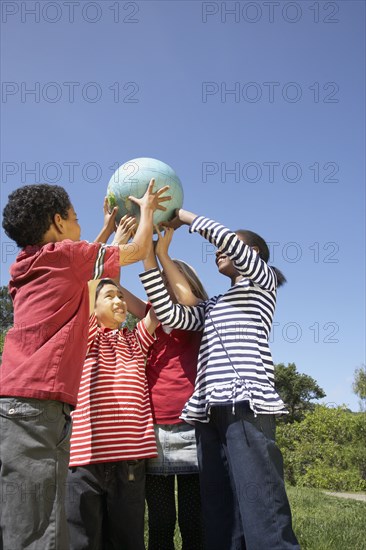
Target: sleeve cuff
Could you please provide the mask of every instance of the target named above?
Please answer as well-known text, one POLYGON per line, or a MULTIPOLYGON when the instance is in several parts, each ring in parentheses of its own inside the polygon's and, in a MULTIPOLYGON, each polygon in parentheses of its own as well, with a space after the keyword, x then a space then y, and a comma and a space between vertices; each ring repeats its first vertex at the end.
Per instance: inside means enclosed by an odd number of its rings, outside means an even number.
POLYGON ((196 232, 201 221, 205 220, 206 218, 203 216, 197 216, 193 221, 190 226, 189 231, 191 233, 196 232))
POLYGON ((140 342, 141 348, 145 356, 148 352, 151 346, 155 341, 157 339, 155 333, 151 334, 148 331, 145 324, 144 319, 142 319, 137 325, 140 342))
POLYGON ((139 274, 139 277, 141 281, 142 281, 148 278, 150 275, 154 275, 159 274, 160 276, 160 270, 157 268, 152 268, 150 269, 145 271, 139 274))

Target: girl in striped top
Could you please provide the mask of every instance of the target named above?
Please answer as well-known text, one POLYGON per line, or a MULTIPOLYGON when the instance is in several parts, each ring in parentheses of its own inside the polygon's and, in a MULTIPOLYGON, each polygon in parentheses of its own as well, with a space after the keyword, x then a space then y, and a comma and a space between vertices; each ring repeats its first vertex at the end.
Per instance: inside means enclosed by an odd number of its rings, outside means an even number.
POLYGON ((160 321, 165 325, 180 329, 203 330, 198 362, 198 369, 194 393, 184 407, 181 418, 195 424, 197 441, 206 547, 210 550, 235 549, 260 550, 264 549, 283 550, 299 547, 291 525, 291 515, 283 479, 282 456, 275 443, 275 415, 285 413, 285 407, 274 387, 274 368, 268 342, 276 301, 276 289, 285 279, 279 271, 268 265, 269 251, 265 241, 253 232, 245 231, 232 232, 220 224, 181 209, 171 226, 176 228, 183 224, 190 224, 190 232, 197 232, 217 247, 216 262, 219 272, 230 278, 232 285, 226 293, 212 298, 195 306, 184 306, 172 303, 157 269, 151 269, 140 276, 146 291, 160 321))

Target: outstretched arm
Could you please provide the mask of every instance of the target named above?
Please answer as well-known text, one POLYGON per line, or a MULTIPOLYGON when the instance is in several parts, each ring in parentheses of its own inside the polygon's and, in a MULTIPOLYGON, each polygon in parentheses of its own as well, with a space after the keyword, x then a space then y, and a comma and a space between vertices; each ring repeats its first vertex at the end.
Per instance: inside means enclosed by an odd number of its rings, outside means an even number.
MULTIPOLYGON (((130 215, 126 215, 122 217, 117 227, 115 228, 115 218, 117 211, 117 206, 110 213, 108 207, 108 201, 105 197, 104 204, 104 224, 103 229, 99 234, 95 242, 105 243, 108 239, 111 233, 112 233, 116 230, 113 243, 118 246, 127 243, 134 234, 136 230, 136 219, 130 215)), ((90 316, 94 312, 95 300, 95 292, 100 279, 94 279, 88 282, 89 296, 89 312, 90 316)), ((114 279, 119 285, 120 279, 120 274, 114 279)))
MULTIPOLYGON (((147 190, 142 198, 137 198, 130 195, 129 199, 139 205, 140 209, 140 222, 132 240, 130 243, 119 243, 120 255, 120 265, 127 265, 145 259, 148 253, 152 239, 153 221, 153 214, 155 210, 167 210, 162 204, 172 198, 168 195, 164 195, 170 186, 166 186, 154 192, 153 188, 155 180, 153 178, 149 184, 147 190)), ((96 238, 96 242, 106 242, 115 229, 115 218, 119 207, 115 207, 109 213, 107 200, 105 198, 104 207, 104 224, 101 231, 96 238)))
POLYGON ((118 211, 118 207, 116 205, 110 212, 109 210, 107 197, 105 197, 103 206, 104 216, 104 221, 102 229, 96 237, 95 242, 106 243, 111 235, 115 231, 116 227, 116 223, 115 219, 118 211))
POLYGON ((197 215, 191 212, 181 209, 177 209, 175 213, 176 215, 171 221, 162 223, 165 227, 170 227, 174 229, 176 229, 182 226, 183 225, 191 225, 191 224, 197 216, 197 215))
POLYGON ((155 249, 156 241, 152 241, 151 244, 150 249, 148 254, 144 260, 143 265, 144 263, 144 269, 147 270, 155 268, 159 268, 156 257, 155 253, 155 249))
POLYGON ((202 301, 202 300, 195 296, 186 278, 180 270, 177 264, 169 257, 169 247, 173 237, 174 229, 166 226, 164 233, 157 228, 158 238, 155 251, 163 269, 166 277, 178 303, 184 305, 196 305, 202 301))
POLYGON ((127 214, 122 217, 118 225, 117 225, 115 220, 118 210, 118 206, 114 207, 110 212, 109 209, 108 200, 105 196, 103 207, 104 219, 103 227, 94 242, 106 243, 111 235, 116 232, 114 239, 112 244, 118 245, 127 243, 131 237, 135 234, 137 226, 136 219, 132 216, 127 214))
POLYGON ((186 306, 173 303, 165 287, 159 270, 155 268, 140 274, 140 278, 150 301, 160 322, 169 327, 187 330, 203 330, 205 314, 205 303, 201 303, 196 306, 186 306))
POLYGON ((250 247, 245 244, 235 233, 218 223, 202 216, 198 216, 188 211, 181 209, 177 209, 175 218, 169 222, 164 223, 164 225, 175 229, 183 225, 190 225, 190 232, 197 232, 229 257, 234 263, 238 271, 244 276, 250 279, 257 285, 266 290, 272 291, 276 289, 277 285, 277 277, 274 270, 250 247))
POLYGON ((157 317, 153 308, 150 308, 147 314, 144 319, 144 321, 146 328, 151 335, 154 334, 154 333, 156 329, 159 324, 159 321, 157 317))
POLYGON ((140 320, 144 318, 146 313, 146 307, 147 303, 139 298, 122 286, 123 294, 127 305, 127 309, 129 312, 140 320))
POLYGON ((140 299, 124 287, 121 287, 123 291, 124 298, 126 302, 128 311, 140 320, 143 319, 146 327, 149 333, 153 334, 159 323, 159 321, 152 306, 146 314, 146 309, 147 303, 140 299))
POLYGON ((246 244, 239 238, 237 234, 217 222, 202 216, 195 218, 190 227, 190 232, 197 232, 211 243, 231 259, 239 273, 245 277, 252 280, 253 283, 265 290, 270 291, 274 291, 277 286, 277 277, 274 270, 266 263, 254 249, 246 244))

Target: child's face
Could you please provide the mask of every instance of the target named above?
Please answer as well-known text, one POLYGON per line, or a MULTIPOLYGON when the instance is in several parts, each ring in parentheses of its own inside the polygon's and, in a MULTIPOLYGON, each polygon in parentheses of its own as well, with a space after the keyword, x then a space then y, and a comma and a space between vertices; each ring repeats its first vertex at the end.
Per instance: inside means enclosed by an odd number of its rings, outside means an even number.
POLYGON ((81 230, 78 221, 77 215, 72 205, 68 210, 68 218, 65 220, 63 220, 64 231, 65 231, 64 235, 64 239, 69 239, 73 241, 79 241, 80 239, 81 230))
POLYGON ((127 306, 121 289, 111 284, 105 284, 100 291, 95 306, 95 313, 98 323, 106 328, 117 329, 121 323, 125 321, 127 313, 127 306))
POLYGON ((218 250, 217 250, 215 254, 216 258, 215 261, 217 266, 220 273, 231 278, 238 275, 239 273, 234 266, 233 262, 225 254, 218 250))
MULTIPOLYGON (((217 250, 215 254, 216 258, 216 264, 220 273, 225 275, 232 279, 240 275, 239 271, 235 267, 233 261, 230 260, 229 257, 222 253, 221 251, 217 250)), ((248 244, 239 232, 237 236, 244 244, 248 244)), ((258 247, 251 247, 257 252, 258 252, 258 247)))

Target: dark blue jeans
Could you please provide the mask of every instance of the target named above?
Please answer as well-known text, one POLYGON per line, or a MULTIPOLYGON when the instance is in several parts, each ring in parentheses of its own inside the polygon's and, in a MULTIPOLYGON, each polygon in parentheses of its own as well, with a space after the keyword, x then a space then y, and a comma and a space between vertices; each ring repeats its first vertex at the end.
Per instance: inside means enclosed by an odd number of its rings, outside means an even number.
POLYGON ((144 539, 145 483, 145 460, 110 462, 69 468, 67 483, 66 511, 69 529, 70 543, 70 550, 145 550, 144 539))
POLYGON ((207 550, 277 550, 298 549, 299 545, 292 529, 290 509, 284 485, 282 455, 275 443, 275 419, 273 415, 260 414, 256 418, 246 402, 236 403, 233 414, 232 405, 216 406, 212 407, 209 423, 196 423, 197 445, 205 535, 205 543, 207 550))

